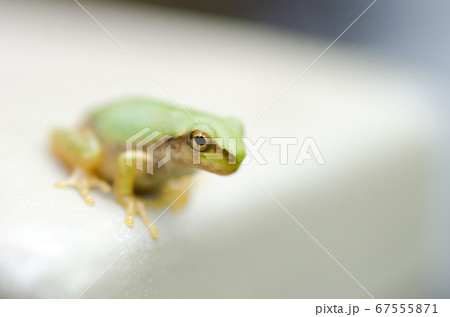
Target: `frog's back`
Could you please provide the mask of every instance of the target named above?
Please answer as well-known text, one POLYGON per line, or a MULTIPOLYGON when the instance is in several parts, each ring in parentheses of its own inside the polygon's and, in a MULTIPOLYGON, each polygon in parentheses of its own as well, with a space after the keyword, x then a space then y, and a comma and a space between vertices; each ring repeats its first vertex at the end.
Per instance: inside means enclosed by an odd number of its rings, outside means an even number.
POLYGON ((130 98, 115 102, 109 103, 90 114, 87 120, 87 125, 94 130, 97 136, 104 140, 116 143, 124 143, 130 137, 146 127, 169 135, 175 135, 192 123, 181 108, 163 102, 142 98, 130 98))

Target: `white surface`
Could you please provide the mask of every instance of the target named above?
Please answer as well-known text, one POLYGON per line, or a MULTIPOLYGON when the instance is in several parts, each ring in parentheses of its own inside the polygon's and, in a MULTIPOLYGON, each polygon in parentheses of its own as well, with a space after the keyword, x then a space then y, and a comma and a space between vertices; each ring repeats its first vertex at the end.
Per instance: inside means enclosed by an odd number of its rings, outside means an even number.
MULTIPOLYGON (((374 297, 427 296, 428 261, 425 257, 426 226, 435 139, 427 107, 435 101, 419 75, 400 65, 336 44, 311 69, 262 119, 252 126, 253 121, 305 68, 329 43, 243 23, 200 15, 190 16, 154 8, 85 3, 86 7, 136 58, 178 102, 223 115, 236 115, 244 120, 249 137, 287 136, 314 137, 327 163, 324 167, 310 162, 300 166, 278 164, 277 147, 266 144, 263 151, 268 159, 269 165, 250 164, 229 178, 203 174, 188 206, 180 215, 165 214, 156 222, 162 237, 155 242, 146 233, 85 293, 83 297, 367 297, 366 293, 250 178, 255 177, 374 297)), ((89 208, 74 190, 56 190, 53 183, 66 177, 68 172, 48 152, 48 132, 55 125, 76 126, 94 103, 129 95, 146 95, 169 100, 162 90, 74 3, 25 2, 7 3, 0 13, 2 46, 0 82, 3 88, 0 129, 4 150, 0 160, 2 170, 0 213, 0 295, 4 297, 78 297, 143 231, 145 226, 137 219, 133 228, 124 226, 124 212, 111 195, 92 193, 97 205, 89 208)), ((150 211, 154 220, 160 212, 150 211)))

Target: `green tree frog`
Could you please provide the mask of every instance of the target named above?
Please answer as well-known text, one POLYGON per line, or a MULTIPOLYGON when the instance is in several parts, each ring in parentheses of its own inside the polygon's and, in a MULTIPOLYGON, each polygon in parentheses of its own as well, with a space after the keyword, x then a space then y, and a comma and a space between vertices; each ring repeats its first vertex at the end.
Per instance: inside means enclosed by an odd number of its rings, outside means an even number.
POLYGON ((191 175, 199 169, 222 175, 229 175, 237 170, 245 155, 245 149, 242 141, 243 125, 237 118, 224 118, 194 110, 186 111, 179 107, 162 102, 141 98, 132 98, 109 103, 91 113, 80 127, 74 130, 56 129, 52 132, 51 139, 52 150, 60 160, 73 171, 67 180, 54 184, 58 188, 71 186, 77 188, 88 205, 95 205, 89 193, 91 188, 98 188, 107 193, 113 187, 115 198, 125 209, 126 213, 125 223, 129 226, 133 226, 133 215, 138 214, 150 231, 151 237, 156 238, 160 235, 147 214, 146 206, 157 208, 168 206, 175 212, 186 203, 188 196, 187 190, 191 184, 191 175), (131 139, 133 146, 129 148, 131 139))

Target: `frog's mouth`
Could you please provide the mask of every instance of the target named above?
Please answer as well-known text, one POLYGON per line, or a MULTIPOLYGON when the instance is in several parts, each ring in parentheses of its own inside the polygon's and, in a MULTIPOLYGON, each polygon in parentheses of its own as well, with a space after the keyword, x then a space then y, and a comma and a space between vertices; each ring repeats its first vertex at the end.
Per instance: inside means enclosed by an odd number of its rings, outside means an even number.
POLYGON ((207 159, 205 158, 201 160, 200 164, 197 164, 196 168, 204 170, 215 174, 222 175, 228 175, 233 173, 240 167, 240 163, 236 162, 236 157, 231 153, 224 149, 222 149, 222 158, 218 159, 207 159))

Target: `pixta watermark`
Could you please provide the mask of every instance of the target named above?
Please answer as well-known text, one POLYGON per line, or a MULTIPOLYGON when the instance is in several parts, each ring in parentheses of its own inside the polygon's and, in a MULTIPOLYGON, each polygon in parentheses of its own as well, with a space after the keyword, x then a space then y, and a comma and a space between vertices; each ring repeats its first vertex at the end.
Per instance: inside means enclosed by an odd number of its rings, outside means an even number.
MULTIPOLYGON (((238 164, 247 165, 251 164, 266 165, 274 164, 287 165, 291 164, 298 165, 302 165, 307 161, 311 161, 319 166, 327 164, 318 145, 313 137, 265 137, 251 138, 247 137, 237 138, 211 138, 200 135, 195 137, 195 142, 190 141, 190 136, 187 136, 185 142, 187 146, 184 150, 190 150, 193 165, 201 164, 201 156, 203 155, 210 161, 227 159, 227 164, 238 164), (245 159, 241 162, 237 162, 235 153, 239 149, 238 144, 241 140, 246 153, 245 159), (224 149, 233 155, 224 156, 224 149), (295 154, 295 160, 291 159, 295 154)), ((160 168, 177 157, 171 154, 175 150, 180 150, 180 145, 174 146, 170 143, 174 138, 163 133, 149 128, 144 128, 126 140, 126 165, 151 174, 155 173, 155 168, 160 168)))

